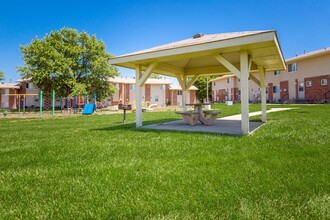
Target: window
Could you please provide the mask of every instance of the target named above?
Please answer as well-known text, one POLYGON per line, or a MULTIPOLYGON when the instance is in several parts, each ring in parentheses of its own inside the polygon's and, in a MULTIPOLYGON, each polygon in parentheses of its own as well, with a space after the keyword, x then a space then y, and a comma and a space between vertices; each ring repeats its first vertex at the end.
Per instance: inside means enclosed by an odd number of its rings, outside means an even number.
POLYGON ((182 95, 182 90, 178 90, 177 93, 177 95, 182 95))
POLYGON ((130 84, 130 90, 134 90, 135 89, 135 85, 134 84, 130 84))
POLYGON ((306 87, 311 87, 312 85, 312 81, 306 81, 306 87))
POLYGON ((280 71, 276 70, 278 71, 274 71, 274 76, 276 76, 280 75, 280 71))
POLYGON ((279 90, 279 86, 273 86, 273 93, 278 93, 280 89, 279 90))
POLYGON ((289 64, 288 67, 288 72, 296 72, 297 70, 297 63, 292 63, 294 64, 289 64))
POLYGON ((298 86, 298 91, 300 92, 304 91, 304 83, 302 82, 300 82, 298 86))
POLYGON ((240 82, 240 79, 238 77, 238 82, 240 82))
POLYGON ((322 79, 321 82, 322 87, 323 86, 327 85, 327 79, 322 79))
POLYGON ((155 100, 156 102, 159 101, 159 96, 155 96, 155 100))
POLYGON ((227 78, 227 83, 228 85, 231 81, 231 78, 227 78))
POLYGON ((165 89, 165 85, 160 85, 160 90, 164 90, 165 89))
POLYGON ((33 84, 31 83, 26 83, 26 88, 28 89, 32 89, 33 88, 33 84))
POLYGON ((213 85, 214 86, 216 86, 216 82, 214 80, 213 85))

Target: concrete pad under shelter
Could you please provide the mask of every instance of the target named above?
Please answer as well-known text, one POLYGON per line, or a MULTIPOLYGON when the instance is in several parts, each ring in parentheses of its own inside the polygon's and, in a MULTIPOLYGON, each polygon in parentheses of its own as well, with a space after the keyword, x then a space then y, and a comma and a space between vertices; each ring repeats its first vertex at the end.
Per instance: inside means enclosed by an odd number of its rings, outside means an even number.
MULTIPOLYGON (((216 133, 223 134, 238 135, 242 135, 241 126, 241 120, 227 120, 219 119, 217 120, 216 120, 215 124, 211 126, 206 126, 198 122, 195 126, 191 126, 187 124, 182 120, 180 120, 169 122, 144 126, 141 128, 160 130, 173 130, 180 131, 195 132, 216 133)), ((249 122, 250 124, 250 133, 252 132, 263 124, 265 124, 261 122, 249 122)))

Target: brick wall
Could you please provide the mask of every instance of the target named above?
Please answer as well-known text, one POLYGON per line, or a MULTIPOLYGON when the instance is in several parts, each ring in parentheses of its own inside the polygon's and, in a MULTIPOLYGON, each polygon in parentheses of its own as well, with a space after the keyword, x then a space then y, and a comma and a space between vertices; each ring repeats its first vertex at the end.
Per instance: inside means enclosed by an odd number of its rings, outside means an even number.
POLYGON ((119 101, 122 100, 120 101, 124 102, 124 84, 120 83, 119 86, 119 101))
POLYGON ((299 88, 298 79, 295 79, 295 96, 296 98, 294 99, 298 100, 299 98, 299 88))
POLYGON ((239 101, 240 100, 239 95, 239 89, 237 88, 231 88, 231 100, 235 101, 239 101))
POLYGON ((190 93, 190 103, 195 103, 196 101, 196 91, 192 90, 194 91, 189 91, 190 93))
POLYGON ((273 102, 273 83, 268 83, 268 96, 269 102, 273 102))
POLYGON ((289 95, 288 80, 284 81, 281 81, 280 84, 280 97, 282 101, 286 101, 289 100, 289 95))
POLYGON ((225 101, 226 95, 226 89, 219 89, 218 92, 219 97, 219 101, 221 102, 225 101))
POLYGON ((17 93, 16 92, 14 89, 9 89, 9 94, 11 94, 11 96, 9 96, 9 108, 11 109, 15 109, 16 107, 16 96, 12 96, 12 95, 17 93))
POLYGON ((168 104, 167 101, 168 101, 172 103, 170 104, 173 105, 173 103, 171 101, 170 89, 168 88, 170 87, 167 83, 165 86, 165 104, 167 105, 168 104))
POLYGON ((172 106, 173 105, 177 105, 177 90, 172 90, 173 96, 172 106))
POLYGON ((145 84, 145 101, 149 101, 150 103, 151 93, 151 85, 149 84, 145 84))
POLYGON ((125 87, 125 103, 130 103, 131 102, 130 99, 130 84, 126 84, 125 87))
POLYGON ((305 89, 305 100, 315 100, 322 101, 326 99, 326 96, 327 94, 330 90, 330 75, 323 75, 321 76, 313 77, 309 77, 304 79, 305 89), (327 81, 327 85, 321 85, 321 81, 322 79, 326 79, 327 81), (307 87, 306 82, 309 82, 307 81, 311 81, 312 85, 309 87, 307 87))

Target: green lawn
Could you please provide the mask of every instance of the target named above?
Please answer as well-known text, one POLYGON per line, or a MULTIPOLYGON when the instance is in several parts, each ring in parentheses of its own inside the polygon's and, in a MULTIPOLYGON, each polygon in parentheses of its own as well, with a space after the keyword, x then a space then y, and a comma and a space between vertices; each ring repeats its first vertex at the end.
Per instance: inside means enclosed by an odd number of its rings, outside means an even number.
MULTIPOLYGON (((91 219, 128 219, 224 219, 330 219, 330 105, 301 106, 297 105, 294 110, 272 113, 268 115, 268 122, 251 136, 239 137, 211 134, 145 130, 135 129, 135 114, 128 114, 128 124, 122 124, 122 115, 109 115, 39 119, 0 119, 0 219, 91 219)), ((144 124, 178 119, 179 115, 172 112, 143 113, 144 124)), ((226 115, 239 113, 239 105, 230 106, 216 105, 226 115)), ((260 105, 251 105, 251 109, 260 111, 260 105)))

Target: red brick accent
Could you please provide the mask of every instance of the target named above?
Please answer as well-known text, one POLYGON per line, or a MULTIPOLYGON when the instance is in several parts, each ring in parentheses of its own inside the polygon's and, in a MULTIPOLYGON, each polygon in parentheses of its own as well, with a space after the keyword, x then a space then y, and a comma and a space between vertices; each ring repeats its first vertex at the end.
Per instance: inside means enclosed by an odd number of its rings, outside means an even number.
POLYGON ((320 76, 314 77, 309 77, 304 79, 305 87, 305 99, 307 100, 311 100, 322 101, 326 99, 326 96, 327 94, 330 90, 330 75, 324 75, 320 76), (327 79, 327 85, 321 85, 321 80, 323 79, 327 79), (312 86, 308 87, 306 85, 307 80, 312 82, 312 86))
MULTIPOLYGON (((165 102, 166 106, 168 104, 167 101, 171 102, 170 92, 169 87, 171 87, 167 84, 166 86, 165 84, 165 98, 166 104, 165 102)), ((171 104, 173 104, 172 102, 171 104)))
POLYGON ((177 105, 177 90, 172 90, 173 96, 172 106, 173 105, 177 105))
POLYGON ((195 103, 196 101, 196 91, 192 90, 191 92, 190 90, 190 103, 195 103))
POLYGON ((280 96, 282 101, 287 101, 289 98, 288 82, 288 80, 284 81, 281 81, 280 84, 280 96))
POLYGON ((299 96, 299 88, 298 79, 295 79, 295 96, 296 98, 294 99, 298 100, 299 96))
POLYGON ((268 96, 269 102, 273 102, 273 83, 268 83, 268 96))
POLYGON ((130 103, 130 84, 126 84, 125 87, 125 103, 130 103))
POLYGON ((26 90, 27 84, 26 82, 22 82, 20 86, 20 88, 18 92, 20 94, 26 94, 26 90))
MULTIPOLYGON (((9 96, 9 108, 12 109, 16 109, 16 97, 14 96, 9 96)), ((9 89, 9 94, 16 94, 15 90, 13 89, 9 89)))
POLYGON ((151 93, 151 85, 149 84, 145 84, 145 101, 150 101, 151 93))
POLYGON ((121 99, 123 103, 124 101, 124 84, 120 83, 119 86, 119 102, 121 99))
POLYGON ((235 101, 239 101, 239 89, 237 88, 231 88, 231 100, 235 101))
POLYGON ((225 101, 226 95, 226 90, 225 89, 222 89, 218 90, 219 94, 218 92, 219 96, 219 101, 221 102, 225 101))

